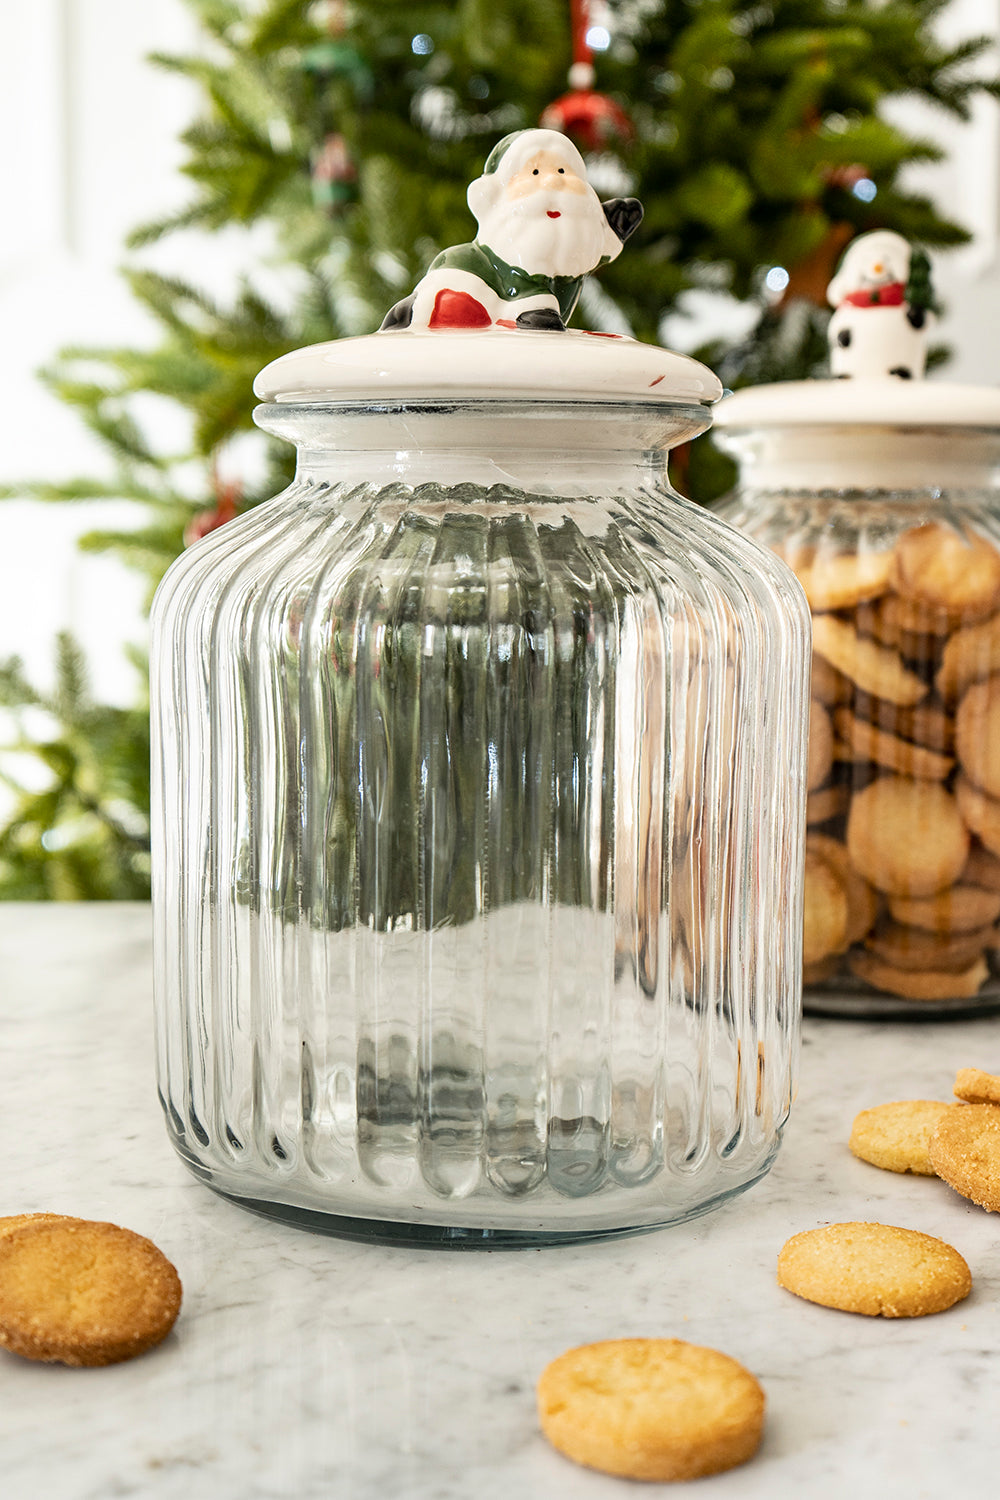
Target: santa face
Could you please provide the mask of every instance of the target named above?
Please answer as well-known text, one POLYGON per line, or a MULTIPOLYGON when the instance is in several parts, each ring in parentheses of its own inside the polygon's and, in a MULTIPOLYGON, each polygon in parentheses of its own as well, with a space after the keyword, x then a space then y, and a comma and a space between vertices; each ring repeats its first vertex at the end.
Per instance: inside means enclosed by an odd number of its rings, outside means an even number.
POLYGON ((589 273, 605 258, 612 259, 621 251, 621 243, 609 225, 595 192, 567 158, 553 150, 541 149, 532 154, 506 182, 497 196, 479 211, 479 240, 506 262, 534 274, 577 277, 589 273))

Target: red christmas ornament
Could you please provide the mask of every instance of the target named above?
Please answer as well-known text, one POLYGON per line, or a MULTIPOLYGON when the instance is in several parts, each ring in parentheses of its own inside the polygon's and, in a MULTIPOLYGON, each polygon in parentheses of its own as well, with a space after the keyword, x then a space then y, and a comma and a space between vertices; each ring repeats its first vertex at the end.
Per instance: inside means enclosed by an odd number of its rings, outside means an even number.
POLYGON ((608 96, 594 91, 595 72, 592 60, 592 52, 587 40, 589 17, 587 0, 571 0, 571 20, 573 44, 573 62, 568 75, 570 90, 552 103, 543 112, 539 123, 544 127, 558 130, 577 139, 586 150, 599 151, 618 141, 629 139, 633 133, 632 123, 620 105, 608 96))
POLYGON ((213 486, 217 499, 215 507, 201 511, 194 517, 185 530, 183 536, 184 544, 187 548, 236 517, 238 512, 237 504, 242 494, 242 487, 239 481, 222 482, 213 470, 213 486))

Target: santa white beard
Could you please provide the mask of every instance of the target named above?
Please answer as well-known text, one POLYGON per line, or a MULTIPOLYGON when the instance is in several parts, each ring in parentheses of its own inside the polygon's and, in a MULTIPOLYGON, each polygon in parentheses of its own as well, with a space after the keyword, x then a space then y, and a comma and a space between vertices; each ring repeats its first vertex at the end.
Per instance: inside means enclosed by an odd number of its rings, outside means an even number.
POLYGON ((621 251, 621 242, 608 223, 596 194, 589 187, 586 193, 566 191, 551 192, 539 190, 524 198, 510 201, 503 197, 480 219, 478 239, 507 263, 533 274, 580 277, 595 269, 603 258, 612 259, 621 251), (550 211, 559 217, 549 217, 550 211))

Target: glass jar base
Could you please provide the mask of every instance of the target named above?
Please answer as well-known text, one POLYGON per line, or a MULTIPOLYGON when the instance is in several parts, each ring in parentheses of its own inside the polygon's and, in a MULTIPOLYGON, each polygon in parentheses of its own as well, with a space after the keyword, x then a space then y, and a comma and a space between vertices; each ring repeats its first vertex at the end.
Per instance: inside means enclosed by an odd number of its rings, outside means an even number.
POLYGON ((180 1158, 197 1179, 223 1199, 258 1216, 335 1238, 387 1246, 455 1250, 530 1249, 627 1237, 666 1228, 703 1216, 749 1189, 768 1174, 776 1153, 776 1148, 754 1175, 699 1203, 682 1207, 642 1223, 575 1228, 542 1225, 522 1228, 470 1225, 451 1225, 351 1216, 261 1197, 246 1197, 214 1180, 211 1173, 180 1148, 180 1158))
POLYGON ((987 997, 959 998, 953 1000, 926 1002, 870 993, 861 994, 838 990, 817 991, 803 993, 803 1012, 806 1017, 867 1020, 896 1020, 904 1022, 967 1019, 1000 1014, 1000 994, 987 997))

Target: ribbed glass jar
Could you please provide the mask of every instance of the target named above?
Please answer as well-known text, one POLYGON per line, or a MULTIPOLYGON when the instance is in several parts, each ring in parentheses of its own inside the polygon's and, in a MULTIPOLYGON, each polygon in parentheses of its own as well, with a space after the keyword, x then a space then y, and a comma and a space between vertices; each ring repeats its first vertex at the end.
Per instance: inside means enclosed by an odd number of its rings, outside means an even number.
MULTIPOLYGON (((1000 431, 975 424, 905 422, 780 420, 780 387, 773 387, 773 411, 756 427, 749 401, 768 390, 748 391, 748 414, 721 438, 742 463, 741 487, 718 512, 738 528, 774 549, 799 575, 812 607, 814 633, 805 886, 804 1006, 816 1014, 889 1018, 978 1015, 1000 1009, 1000 530, 1000 431)), ((955 408, 962 392, 944 387, 939 400, 955 408)), ((933 410, 934 387, 920 385, 915 392, 933 410)), ((849 400, 851 381, 833 394, 849 400)))
POLYGON ((285 494, 205 538, 173 564, 153 610, 156 994, 159 1086, 173 1143, 192 1170, 220 1193, 278 1217, 357 1236, 464 1244, 535 1243, 653 1226, 702 1212, 761 1177, 774 1157, 791 1098, 799 997, 808 609, 791 573, 768 551, 672 493, 664 474, 667 447, 705 426, 704 408, 630 403, 467 402, 260 408, 259 423, 299 444, 298 476, 285 494))

